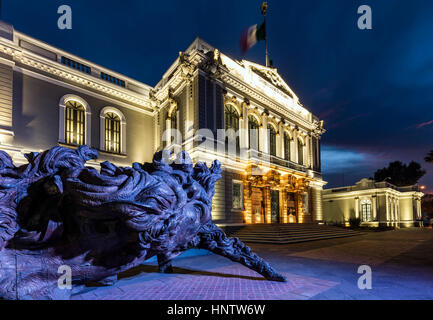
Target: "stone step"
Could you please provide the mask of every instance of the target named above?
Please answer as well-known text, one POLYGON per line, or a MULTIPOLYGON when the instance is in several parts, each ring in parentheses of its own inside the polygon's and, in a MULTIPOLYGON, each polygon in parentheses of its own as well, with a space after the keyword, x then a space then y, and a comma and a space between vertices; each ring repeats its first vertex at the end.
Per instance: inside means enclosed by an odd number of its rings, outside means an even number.
POLYGON ((327 234, 356 233, 356 231, 349 230, 347 231, 342 230, 344 231, 337 230, 339 231, 333 230, 319 230, 321 231, 313 230, 301 230, 285 231, 281 231, 267 232, 253 231, 244 230, 236 232, 236 234, 241 235, 262 235, 266 236, 267 235, 272 236, 276 234, 302 234, 307 233, 311 234, 314 233, 323 234, 327 234))
POLYGON ((269 236, 261 235, 241 234, 243 235, 235 234, 231 236, 237 237, 241 239, 274 239, 277 237, 281 239, 290 239, 294 238, 311 237, 322 236, 320 237, 327 236, 338 236, 343 235, 341 236, 348 235, 359 235, 359 233, 304 233, 300 234, 284 234, 269 236))
POLYGON ((273 240, 259 239, 253 239, 247 240, 249 239, 241 240, 247 243, 270 244, 277 244, 281 245, 288 244, 306 242, 324 240, 331 239, 344 238, 358 236, 362 234, 358 234, 354 235, 353 234, 351 235, 340 235, 316 237, 304 238, 283 239, 279 240, 271 239, 273 240))
POLYGON ((251 225, 232 227, 226 227, 225 231, 229 236, 238 238, 243 241, 253 243, 262 243, 285 244, 310 241, 338 238, 357 236, 363 234, 357 231, 335 227, 313 224, 287 224, 283 225, 251 225))
POLYGON ((320 229, 322 230, 316 229, 304 229, 298 230, 300 229, 286 230, 278 230, 280 229, 272 230, 257 230, 243 229, 238 231, 238 233, 247 233, 264 234, 285 233, 290 233, 311 232, 336 232, 334 233, 343 232, 356 232, 352 230, 336 229, 320 229))

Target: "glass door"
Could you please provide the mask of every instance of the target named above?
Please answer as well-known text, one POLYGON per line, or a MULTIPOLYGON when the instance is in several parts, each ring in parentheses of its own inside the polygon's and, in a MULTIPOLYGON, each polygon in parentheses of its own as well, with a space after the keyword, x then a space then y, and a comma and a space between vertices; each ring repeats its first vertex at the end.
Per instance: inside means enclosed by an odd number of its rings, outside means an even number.
POLYGON ((280 209, 279 202, 279 191, 277 190, 271 190, 271 215, 272 223, 280 223, 280 212, 279 207, 280 209))

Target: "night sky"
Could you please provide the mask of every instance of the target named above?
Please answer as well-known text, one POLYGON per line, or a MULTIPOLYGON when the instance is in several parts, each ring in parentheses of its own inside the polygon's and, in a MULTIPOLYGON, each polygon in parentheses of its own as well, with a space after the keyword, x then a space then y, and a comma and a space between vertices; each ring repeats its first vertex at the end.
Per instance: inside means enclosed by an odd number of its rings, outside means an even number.
MULTIPOLYGON (((323 137, 323 173, 329 187, 352 184, 364 177, 372 177, 376 170, 395 160, 419 162, 428 172, 421 182, 433 193, 433 166, 422 160, 433 146, 433 0, 396 1, 304 0, 270 0, 268 18, 269 52, 276 67, 307 108, 324 120, 327 132, 323 137), (373 12, 373 30, 358 30, 357 25, 357 8, 364 4, 370 5, 373 12)), ((2 18, 18 30, 36 38, 153 86, 160 80, 161 76, 183 50, 198 36, 233 58, 245 59, 264 64, 264 43, 259 43, 243 57, 239 48, 239 38, 244 28, 263 21, 260 12, 261 1, 210 0, 146 1, 53 1, 3 0, 2 18), (73 14, 73 30, 57 29, 57 8, 64 4, 71 5, 73 14)))

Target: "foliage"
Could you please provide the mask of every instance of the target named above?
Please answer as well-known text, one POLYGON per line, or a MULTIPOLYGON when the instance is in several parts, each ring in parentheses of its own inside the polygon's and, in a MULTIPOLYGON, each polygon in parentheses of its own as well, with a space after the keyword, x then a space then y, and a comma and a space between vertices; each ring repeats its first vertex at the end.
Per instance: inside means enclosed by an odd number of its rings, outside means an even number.
POLYGON ((426 174, 426 171, 422 169, 420 164, 416 162, 412 161, 407 165, 398 160, 394 162, 390 163, 388 167, 380 169, 375 172, 374 179, 377 182, 386 181, 390 183, 400 187, 405 186, 409 186, 417 184, 420 179, 426 174))
POLYGON ((422 199, 422 212, 427 214, 429 217, 433 217, 433 194, 426 194, 422 199))
POLYGON ((359 218, 350 218, 349 221, 350 227, 353 228, 359 228, 361 224, 361 219, 359 218))

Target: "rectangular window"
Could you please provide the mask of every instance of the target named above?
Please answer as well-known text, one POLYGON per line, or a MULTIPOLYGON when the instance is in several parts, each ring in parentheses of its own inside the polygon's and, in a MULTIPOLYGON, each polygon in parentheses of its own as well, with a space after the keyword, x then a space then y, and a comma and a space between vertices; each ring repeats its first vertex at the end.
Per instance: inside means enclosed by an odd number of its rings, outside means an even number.
POLYGON ((124 81, 120 79, 110 75, 103 72, 101 72, 100 77, 104 80, 122 87, 125 87, 125 81, 124 81))
POLYGON ((233 182, 232 192, 233 202, 233 209, 242 210, 243 208, 243 184, 240 182, 233 182))
POLYGON ((117 118, 107 116, 105 119, 105 133, 106 137, 105 142, 105 150, 109 152, 118 153, 120 153, 120 130, 121 123, 120 125, 120 120, 116 119, 117 118))
POLYGON ((304 165, 304 144, 303 146, 302 142, 298 141, 298 162, 300 165, 304 165))
POLYGON ((371 203, 364 203, 361 208, 362 212, 362 220, 366 222, 372 221, 371 207, 371 203))
POLYGON ((71 59, 70 59, 63 56, 61 58, 61 63, 67 66, 88 74, 91 74, 91 67, 85 65, 77 62, 71 59))
POLYGON ((85 144, 85 112, 82 106, 75 102, 68 102, 66 105, 65 132, 65 142, 68 144, 81 145, 85 144))

